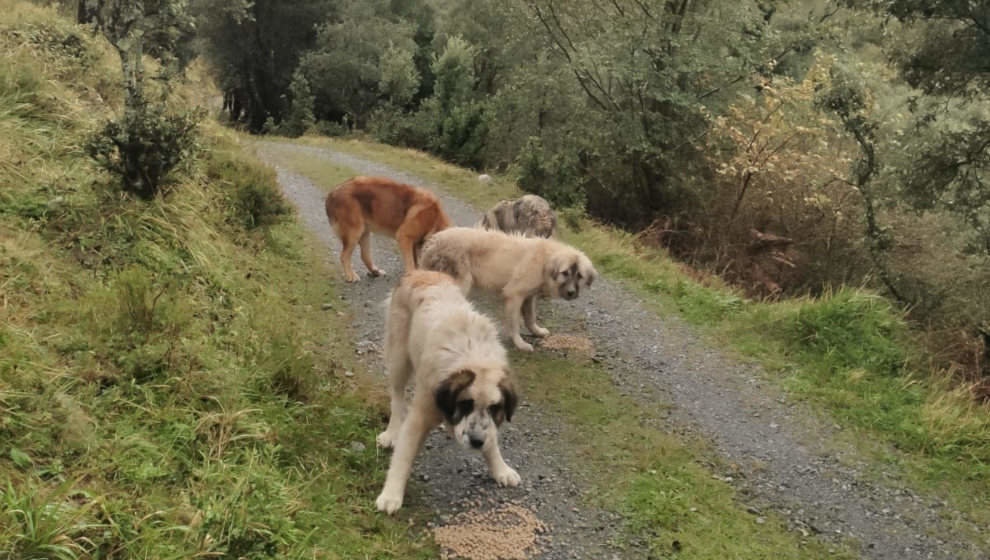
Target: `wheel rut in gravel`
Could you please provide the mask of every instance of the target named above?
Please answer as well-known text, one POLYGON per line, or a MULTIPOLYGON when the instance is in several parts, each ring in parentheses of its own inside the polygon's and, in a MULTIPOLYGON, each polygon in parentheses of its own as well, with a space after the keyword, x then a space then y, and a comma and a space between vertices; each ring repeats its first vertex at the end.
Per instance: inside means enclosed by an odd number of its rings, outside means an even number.
MULTIPOLYGON (((658 410, 665 408, 666 419, 657 421, 668 429, 704 437, 718 456, 717 465, 732 465, 714 475, 732 483, 756 513, 765 508, 780 513, 798 533, 834 542, 853 540, 863 557, 881 559, 986 558, 989 553, 954 530, 968 522, 946 512, 946 505, 936 497, 924 496, 898 486, 879 483, 849 448, 832 441, 838 427, 804 403, 791 402, 781 391, 763 379, 758 369, 714 348, 678 317, 660 316, 646 308, 639 296, 605 277, 576 302, 542 302, 540 315, 594 341, 596 359, 607 368, 620 392, 658 410), (648 402, 659 394, 663 403, 648 402)), ((582 497, 591 484, 557 452, 564 420, 523 402, 515 418, 501 434, 506 461, 524 477, 520 488, 498 488, 488 476, 481 456, 461 449, 440 433, 433 433, 416 462, 405 504, 435 512, 435 524, 442 525, 479 506, 492 508, 521 505, 549 527, 528 558, 646 558, 645 551, 613 546, 621 531, 621 518, 612 513, 591 508, 582 497)), ((386 165, 330 149, 273 141, 257 142, 258 155, 274 167, 285 196, 297 207, 302 222, 330 251, 335 264, 340 245, 327 223, 323 203, 326 194, 304 177, 279 163, 280 154, 303 154, 352 169, 356 174, 385 176, 434 190, 457 225, 474 225, 481 214, 434 183, 386 165)), ((373 244, 376 264, 390 275, 346 286, 343 297, 354 312, 356 351, 365 356, 373 370, 380 370, 384 314, 380 305, 402 267, 393 242, 378 237, 373 244)), ((486 309, 501 324, 501 316, 486 309)))

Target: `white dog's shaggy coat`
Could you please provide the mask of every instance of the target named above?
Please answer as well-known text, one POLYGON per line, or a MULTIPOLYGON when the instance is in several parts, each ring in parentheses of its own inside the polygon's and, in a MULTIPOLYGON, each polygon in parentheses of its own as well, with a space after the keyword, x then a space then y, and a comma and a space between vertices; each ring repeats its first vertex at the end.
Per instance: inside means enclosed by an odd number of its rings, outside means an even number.
POLYGON ((390 514, 401 508, 407 480, 415 457, 430 430, 443 422, 459 443, 481 450, 493 477, 502 486, 517 486, 521 480, 519 474, 504 462, 498 446, 497 427, 504 421, 510 420, 517 403, 517 396, 509 369, 505 350, 499 342, 496 328, 490 319, 475 311, 449 275, 427 271, 414 271, 404 276, 390 297, 386 319, 385 357, 391 389, 391 413, 387 429, 376 438, 379 446, 394 449, 384 488, 375 503, 379 510, 390 514), (415 393, 410 407, 406 402, 405 389, 411 374, 415 374, 415 393))
POLYGON ((520 336, 520 324, 523 320, 531 333, 539 337, 547 336, 550 332, 536 323, 535 302, 539 294, 571 300, 578 297, 581 285, 590 286, 597 276, 597 272, 586 255, 574 247, 552 239, 526 237, 519 235, 471 228, 455 227, 438 232, 429 238, 423 246, 419 263, 423 269, 445 272, 454 277, 464 294, 468 294, 474 285, 500 294, 504 301, 508 335, 519 350, 532 351, 533 347, 520 336))

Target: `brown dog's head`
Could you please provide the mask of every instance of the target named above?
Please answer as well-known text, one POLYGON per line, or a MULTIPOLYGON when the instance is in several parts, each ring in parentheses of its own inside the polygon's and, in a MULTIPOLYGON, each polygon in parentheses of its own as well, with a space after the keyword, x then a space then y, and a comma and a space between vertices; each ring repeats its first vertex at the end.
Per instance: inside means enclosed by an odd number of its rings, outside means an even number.
POLYGON ((590 287, 597 277, 597 272, 588 257, 578 250, 568 246, 564 245, 552 253, 547 262, 545 273, 545 280, 548 285, 549 292, 553 296, 569 300, 575 299, 579 296, 581 285, 590 287))
POLYGON ((504 421, 510 421, 518 402, 517 393, 508 372, 503 369, 461 369, 451 374, 435 389, 434 396, 436 405, 443 414, 459 443, 479 450, 490 442, 495 441, 496 428, 504 421))

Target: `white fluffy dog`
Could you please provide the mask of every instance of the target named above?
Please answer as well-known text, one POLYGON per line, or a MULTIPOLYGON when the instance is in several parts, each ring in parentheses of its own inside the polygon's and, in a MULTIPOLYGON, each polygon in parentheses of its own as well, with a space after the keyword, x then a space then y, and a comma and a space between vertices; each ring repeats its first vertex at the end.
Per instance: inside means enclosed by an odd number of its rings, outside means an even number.
POLYGON ((441 231, 428 238, 422 249, 419 265, 424 269, 445 272, 454 277, 466 296, 474 285, 499 293, 504 301, 508 334, 518 349, 532 352, 533 346, 523 340, 520 334, 520 324, 523 319, 531 333, 540 337, 548 336, 549 331, 536 323, 535 312, 536 297, 541 294, 571 300, 579 296, 581 285, 590 286, 598 274, 586 255, 577 249, 556 240, 472 228, 456 227, 441 231))
POLYGON ((481 450, 493 478, 502 486, 517 486, 520 481, 520 475, 503 461, 498 444, 497 428, 502 422, 510 420, 517 403, 517 395, 510 374, 505 350, 499 342, 496 329, 491 320, 475 311, 449 275, 428 271, 414 271, 404 276, 390 297, 386 319, 385 357, 391 389, 391 413, 387 429, 376 438, 380 447, 395 447, 384 487, 376 502, 378 510, 391 514, 401 507, 407 482, 414 459, 429 432, 443 421, 456 440, 466 446, 481 450), (406 403, 405 388, 413 372, 415 376, 415 393, 410 407, 406 403))

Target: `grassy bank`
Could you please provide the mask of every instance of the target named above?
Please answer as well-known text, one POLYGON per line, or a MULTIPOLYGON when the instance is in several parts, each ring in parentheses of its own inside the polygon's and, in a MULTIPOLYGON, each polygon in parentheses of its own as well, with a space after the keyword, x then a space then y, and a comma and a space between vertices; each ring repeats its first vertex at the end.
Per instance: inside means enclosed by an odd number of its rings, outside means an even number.
MULTIPOLYGON (((382 481, 386 460, 372 444, 381 422, 381 406, 343 371, 356 371, 346 317, 319 304, 337 301, 337 287, 320 251, 312 249, 276 193, 273 173, 241 155, 237 140, 206 122, 201 156, 178 174, 167 195, 145 203, 120 194, 115 179, 98 170, 81 149, 90 133, 119 107, 117 55, 101 41, 47 10, 23 3, 0 0, 0 276, 0 558, 433 558, 436 554, 427 537, 404 521, 375 514, 372 500, 382 481)), ((206 99, 214 95, 200 81, 179 85, 177 99, 206 99)))
MULTIPOLYGON (((749 301, 714 277, 691 271, 660 252, 640 246, 630 234, 597 224, 565 208, 562 212, 563 238, 586 251, 600 271, 623 282, 660 314, 676 313, 702 330, 716 344, 727 346, 762 365, 769 376, 794 395, 816 402, 846 429, 844 437, 872 456, 878 471, 902 474, 910 484, 939 492, 978 523, 990 523, 986 497, 990 488, 990 408, 976 404, 966 390, 949 388, 938 381, 946 376, 927 369, 925 356, 920 354, 918 335, 887 300, 862 289, 843 288, 820 298, 807 298, 776 302, 749 301)), ((505 176, 488 183, 479 182, 475 173, 442 162, 419 152, 357 140, 306 137, 298 142, 325 146, 399 167, 440 185, 482 209, 503 198, 518 196, 518 188, 505 176)))

